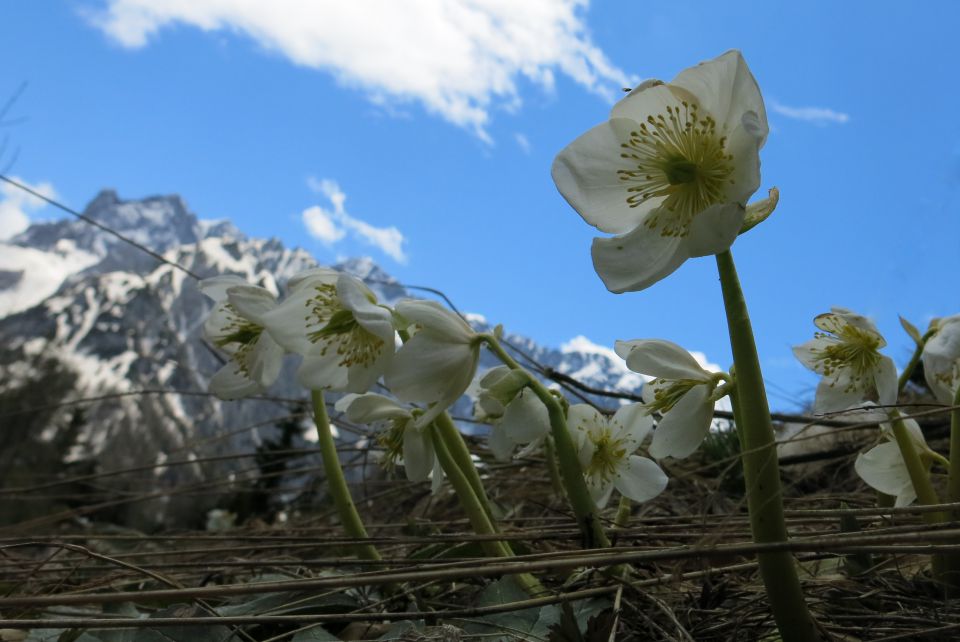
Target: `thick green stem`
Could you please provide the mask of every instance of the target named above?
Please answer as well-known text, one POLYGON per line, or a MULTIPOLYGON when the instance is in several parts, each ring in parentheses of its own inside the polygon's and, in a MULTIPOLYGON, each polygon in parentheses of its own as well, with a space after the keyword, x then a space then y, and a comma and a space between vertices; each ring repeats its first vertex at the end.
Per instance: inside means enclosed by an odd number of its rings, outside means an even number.
MULTIPOLYGON (((891 422, 894 436, 905 464, 918 501, 922 505, 939 505, 940 500, 931 482, 928 469, 917 450, 908 430, 898 412, 894 411, 891 414, 891 422)), ((946 521, 946 516, 939 512, 925 512, 922 517, 926 523, 937 524, 946 521)))
MULTIPOLYGON (((474 531, 480 535, 493 535, 497 534, 492 521, 475 493, 467 477, 450 451, 445 439, 441 437, 438 427, 434 424, 430 428, 430 432, 436 454, 447 477, 453 487, 474 531)), ((510 558, 515 555, 507 542, 495 540, 484 540, 479 543, 488 557, 510 558)), ((538 580, 527 573, 516 576, 521 586, 531 595, 543 594, 545 590, 538 580)))
POLYGON ((954 395, 954 407, 951 413, 951 423, 949 459, 948 498, 950 502, 960 502, 960 385, 954 395))
POLYGON ((617 513, 615 519, 614 524, 617 529, 624 529, 628 527, 631 515, 632 504, 631 499, 625 496, 621 496, 619 501, 617 513))
POLYGON ((465 440, 448 413, 444 412, 439 415, 436 421, 438 435, 444 442, 451 455, 467 479, 476 496, 494 527, 496 529, 495 523, 489 500, 465 440))
MULTIPOLYGON (((751 528, 755 543, 787 541, 788 535, 784 519, 780 480, 774 435, 753 333, 746 304, 731 252, 727 251, 716 256, 736 373, 736 385, 732 400, 736 410, 751 528)), ((808 610, 800 584, 795 561, 790 552, 758 554, 758 563, 772 611, 781 636, 787 642, 821 640, 816 624, 808 610)))
MULTIPOLYGON (((315 389, 311 394, 315 421, 318 434, 318 441, 329 490, 344 529, 351 538, 368 539, 366 530, 353 502, 341 467, 326 408, 323 392, 315 389)), ((362 544, 354 547, 359 557, 368 560, 380 561, 381 557, 376 547, 371 544, 362 544)))
POLYGON ((544 451, 548 472, 552 487, 555 493, 559 494, 564 492, 557 461, 556 454, 556 450, 553 443, 552 437, 549 437, 544 440, 544 451))
MULTIPOLYGON (((596 513, 596 506, 588 490, 580 465, 576 450, 568 430, 566 419, 560 402, 537 380, 531 376, 529 386, 547 408, 562 482, 569 502, 575 515, 583 536, 585 548, 609 548, 610 544, 596 513)), ((485 334, 484 339, 491 350, 505 365, 515 370, 524 370, 500 345, 494 336, 485 334)))
POLYGON ((917 343, 915 349, 915 350, 906 366, 905 366, 898 379, 898 392, 902 393, 917 366, 920 361, 924 345, 923 343, 917 343))

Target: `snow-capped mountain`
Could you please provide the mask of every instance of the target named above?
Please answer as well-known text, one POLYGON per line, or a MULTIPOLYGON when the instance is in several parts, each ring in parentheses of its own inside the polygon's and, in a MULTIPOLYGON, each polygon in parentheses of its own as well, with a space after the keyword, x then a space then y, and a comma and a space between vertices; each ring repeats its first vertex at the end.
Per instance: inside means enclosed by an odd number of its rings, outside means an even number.
MULTIPOLYGON (((20 487, 53 474, 117 470, 165 462, 183 462, 130 476, 127 490, 148 492, 160 485, 185 492, 148 501, 120 503, 118 520, 137 525, 186 525, 216 503, 218 492, 231 490, 231 480, 253 466, 253 460, 215 459, 223 455, 252 451, 266 439, 273 439, 296 406, 283 400, 304 398, 292 379, 293 362, 269 395, 281 399, 221 402, 204 393, 209 377, 221 366, 218 357, 202 339, 202 324, 211 303, 199 292, 195 279, 86 222, 72 219, 36 224, 0 245, 0 413, 5 427, 0 433, 0 488, 20 487), (73 403, 92 397, 105 397, 97 402, 73 403)), ((112 191, 103 191, 85 208, 84 215, 140 243, 201 277, 232 273, 279 293, 288 277, 317 263, 307 251, 285 248, 279 240, 248 238, 227 221, 199 221, 178 195, 123 201, 112 191)), ((507 334, 508 341, 545 366, 597 388, 637 392, 643 378, 627 370, 613 352, 580 336, 559 349, 542 347, 528 338, 507 334)), ((411 294, 370 259, 353 259, 336 266, 362 278, 388 304, 411 294)), ((8 524, 35 514, 15 501, 0 504, 1 519, 8 524)), ((469 413, 470 401, 464 398, 454 412, 469 413)), ((470 316, 479 330, 488 328, 482 316, 470 316)), ((480 363, 482 368, 498 365, 489 356, 480 363)))

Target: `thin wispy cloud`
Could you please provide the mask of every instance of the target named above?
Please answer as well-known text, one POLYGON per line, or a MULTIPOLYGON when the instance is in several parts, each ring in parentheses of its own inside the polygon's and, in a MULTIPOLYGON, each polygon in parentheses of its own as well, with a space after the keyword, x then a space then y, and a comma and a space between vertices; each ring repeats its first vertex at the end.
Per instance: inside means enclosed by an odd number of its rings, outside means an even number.
POLYGON ((515 141, 522 151, 526 154, 530 154, 532 147, 530 142, 526 135, 519 133, 515 133, 514 137, 515 141))
POLYGON ((557 73, 567 76, 587 89, 614 101, 620 87, 632 85, 635 80, 613 65, 589 37, 582 17, 589 0, 526 0, 517 3, 498 0, 439 0, 411 3, 392 0, 316 1, 288 0, 223 2, 219 0, 108 0, 105 9, 84 11, 89 21, 126 48, 144 48, 162 28, 181 23, 209 32, 230 31, 249 36, 266 50, 278 53, 298 65, 331 73, 345 85, 363 89, 375 104, 387 106, 415 102, 450 122, 470 130, 486 142, 492 142, 487 131, 492 107, 515 109, 521 105, 518 81, 525 78, 551 91, 557 73))
MULTIPOLYGON (((4 181, 0 186, 0 240, 5 240, 25 230, 30 224, 30 212, 38 210, 45 206, 46 202, 4 181)), ((33 184, 27 182, 17 177, 10 177, 49 198, 56 198, 56 193, 52 185, 48 182, 33 184)))
POLYGON ((769 110, 782 116, 793 119, 820 125, 831 124, 846 124, 850 119, 849 114, 822 107, 796 107, 785 105, 774 100, 768 100, 768 106, 769 110))
POLYGON ((329 208, 316 205, 305 209, 302 214, 302 220, 309 234, 326 245, 331 246, 342 240, 348 235, 377 248, 401 264, 407 263, 407 256, 403 248, 406 238, 396 227, 377 227, 351 215, 345 209, 346 195, 334 180, 309 177, 307 183, 312 190, 326 197, 329 202, 329 208))

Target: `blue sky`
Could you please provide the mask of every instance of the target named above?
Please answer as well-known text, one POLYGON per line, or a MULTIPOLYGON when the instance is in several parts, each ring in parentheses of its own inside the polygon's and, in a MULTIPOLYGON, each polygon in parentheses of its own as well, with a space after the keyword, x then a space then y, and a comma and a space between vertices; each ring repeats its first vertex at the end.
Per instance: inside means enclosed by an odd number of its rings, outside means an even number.
MULTIPOLYGON (((558 195, 548 173, 553 157, 565 144, 604 119, 621 85, 652 76, 668 80, 684 68, 734 47, 742 49, 767 101, 771 133, 762 155, 763 188, 778 185, 783 197, 774 217, 737 241, 734 252, 751 309, 773 407, 790 411, 811 398, 815 377, 794 361, 789 347, 811 338, 813 316, 838 304, 873 317, 889 341, 888 353, 902 366, 912 348, 896 322, 899 313, 924 327, 931 317, 960 312, 960 197, 960 97, 953 60, 960 60, 957 4, 873 2, 592 3, 538 0, 520 3, 442 1, 405 4, 371 0, 346 3, 102 0, 7 2, 0 28, 0 97, 28 83, 2 128, 10 140, 2 165, 20 148, 10 174, 46 187, 72 206, 82 207, 103 187, 114 187, 124 199, 179 192, 201 218, 231 218, 244 232, 306 247, 327 263, 343 256, 369 255, 403 282, 440 287, 462 307, 555 347, 581 334, 606 347, 616 339, 663 337, 729 366, 729 351, 714 263, 710 258, 690 261, 671 277, 638 294, 610 295, 592 270, 588 248, 595 233, 558 195)), ((0 235, 23 223, 16 215, 51 216, 3 192, 0 202, 0 235)))

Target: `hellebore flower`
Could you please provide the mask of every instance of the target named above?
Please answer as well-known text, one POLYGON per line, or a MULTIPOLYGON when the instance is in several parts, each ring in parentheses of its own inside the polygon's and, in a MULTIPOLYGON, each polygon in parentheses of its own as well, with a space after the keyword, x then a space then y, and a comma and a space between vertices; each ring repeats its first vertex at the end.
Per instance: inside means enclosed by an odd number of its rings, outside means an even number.
POLYGON ((204 333, 206 338, 229 355, 229 360, 209 381, 210 390, 221 399, 236 399, 264 391, 274 383, 281 369, 284 351, 265 330, 264 316, 278 305, 273 294, 261 287, 253 286, 237 276, 221 276, 203 280, 199 286, 202 292, 216 302, 204 326, 204 333))
POLYGON ((926 381, 931 390, 940 402, 953 405, 960 381, 960 314, 954 316, 936 319, 931 323, 934 333, 926 342, 921 355, 926 381))
POLYGON ((277 342, 288 350, 303 355, 303 361, 297 375, 299 383, 306 388, 353 392, 367 392, 393 358, 395 346, 395 334, 390 310, 376 303, 376 296, 356 277, 325 268, 318 268, 302 273, 289 281, 289 296, 274 310, 265 316, 267 329, 277 342))
MULTIPOLYGON (((859 476, 871 487, 883 493, 896 497, 895 505, 899 507, 911 504, 916 498, 916 492, 912 483, 907 467, 893 433, 891 424, 885 422, 881 427, 885 441, 866 452, 859 454, 855 462, 855 469, 859 476)), ((917 452, 922 455, 931 452, 916 421, 911 419, 902 419, 917 452)))
POLYGON ((658 412, 662 415, 654 433, 649 452, 655 458, 660 459, 669 456, 680 459, 689 456, 698 448, 708 433, 714 414, 715 397, 714 392, 723 379, 723 375, 705 370, 687 350, 668 340, 647 340, 617 341, 615 347, 617 354, 626 360, 627 368, 655 378, 644 385, 642 392, 643 400, 648 413, 658 412))
POLYGON ((866 401, 873 401, 882 406, 894 404, 897 399, 897 371, 892 359, 878 352, 886 343, 874 324, 867 318, 841 307, 832 307, 831 312, 818 315, 813 322, 823 332, 817 332, 814 339, 793 349, 794 354, 803 365, 823 376, 817 388, 814 409, 819 413, 844 410, 866 401))
POLYGON ((524 388, 506 406, 501 416, 493 420, 488 442, 490 450, 498 460, 505 461, 510 459, 516 447, 520 445, 530 445, 532 450, 546 438, 550 431, 549 415, 546 406, 529 388, 524 388))
POLYGON ((760 185, 759 153, 768 133, 766 114, 759 88, 739 51, 734 50, 681 72, 671 83, 648 79, 611 108, 610 119, 585 133, 559 153, 552 166, 552 177, 563 197, 588 223, 615 237, 594 239, 592 250, 594 267, 610 292, 640 291, 671 274, 688 258, 721 253, 731 246, 744 224, 747 201, 760 185))
MULTIPOLYGON (((363 395, 349 394, 338 400, 335 406, 336 410, 344 413, 348 420, 358 423, 379 425, 382 429, 377 439, 385 452, 385 462, 390 467, 402 462, 407 478, 411 481, 417 482, 426 480, 439 465, 430 436, 427 431, 416 426, 415 418, 410 409, 385 396, 373 393, 368 393, 363 395)), ((442 479, 442 473, 437 471, 435 481, 442 479)))
POLYGON ((626 497, 638 502, 644 502, 660 494, 666 487, 668 479, 660 467, 650 459, 634 454, 652 428, 653 421, 640 403, 622 406, 612 417, 607 417, 591 406, 584 404, 577 404, 570 407, 568 415, 568 426, 578 451, 578 456, 588 489, 597 507, 602 508, 607 504, 614 488, 626 497))
POLYGON ((480 336, 459 316, 433 301, 417 300, 405 300, 397 304, 395 313, 415 327, 415 333, 399 350, 385 375, 385 382, 393 394, 403 401, 433 404, 417 421, 420 426, 428 424, 447 408, 453 405, 468 388, 476 372, 481 342, 480 336))

